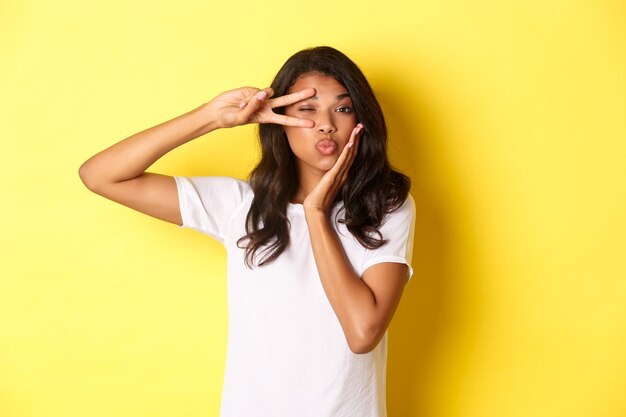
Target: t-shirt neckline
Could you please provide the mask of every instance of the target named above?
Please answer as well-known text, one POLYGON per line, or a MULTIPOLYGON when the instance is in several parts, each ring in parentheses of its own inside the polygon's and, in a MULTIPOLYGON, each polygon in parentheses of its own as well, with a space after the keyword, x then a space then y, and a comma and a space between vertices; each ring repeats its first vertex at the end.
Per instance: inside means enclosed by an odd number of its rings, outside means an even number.
POLYGON ((300 213, 304 213, 303 204, 297 203, 293 203, 289 202, 287 207, 288 211, 296 212, 300 213))

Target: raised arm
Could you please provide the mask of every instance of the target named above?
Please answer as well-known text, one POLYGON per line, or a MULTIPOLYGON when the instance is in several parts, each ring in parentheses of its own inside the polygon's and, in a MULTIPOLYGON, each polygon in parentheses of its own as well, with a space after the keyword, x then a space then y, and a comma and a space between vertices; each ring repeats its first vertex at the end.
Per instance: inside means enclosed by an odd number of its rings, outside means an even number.
POLYGON ((216 129, 236 126, 251 123, 276 123, 291 126, 311 127, 314 122, 307 120, 275 114, 272 109, 302 100, 315 94, 315 89, 303 90, 293 94, 271 99, 272 89, 260 90, 249 86, 221 93, 211 101, 175 118, 135 134, 94 155, 82 164, 79 170, 80 178, 88 189, 109 199, 146 214, 178 225, 182 224, 176 186, 173 177, 164 175, 145 172, 151 165, 166 153, 179 146, 216 129))
POLYGON ((309 195, 305 198, 303 205, 314 257, 322 285, 327 296, 344 332, 348 345, 352 352, 361 354, 370 352, 376 347, 384 335, 391 321, 399 302, 408 279, 408 266, 402 263, 390 262, 381 262, 366 269, 360 278, 355 272, 331 223, 328 213, 335 196, 345 182, 351 165, 355 158, 360 136, 363 126, 358 124, 334 166, 327 172, 309 195))

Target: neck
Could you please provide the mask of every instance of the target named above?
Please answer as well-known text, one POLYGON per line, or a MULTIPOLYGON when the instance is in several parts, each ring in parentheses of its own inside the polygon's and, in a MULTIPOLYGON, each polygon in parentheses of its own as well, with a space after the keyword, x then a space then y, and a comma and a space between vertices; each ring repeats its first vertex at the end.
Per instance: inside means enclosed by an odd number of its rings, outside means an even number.
POLYGON ((298 171, 299 179, 299 186, 298 190, 296 194, 292 199, 291 203, 302 204, 306 198, 317 185, 325 173, 325 172, 317 170, 304 167, 299 167, 298 171))

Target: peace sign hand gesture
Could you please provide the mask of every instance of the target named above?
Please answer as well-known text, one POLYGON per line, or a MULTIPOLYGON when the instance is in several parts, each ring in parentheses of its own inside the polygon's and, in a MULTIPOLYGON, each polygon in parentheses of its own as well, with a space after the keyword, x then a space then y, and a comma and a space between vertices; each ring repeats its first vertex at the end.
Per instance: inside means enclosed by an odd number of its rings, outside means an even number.
POLYGON ((315 95, 315 88, 308 88, 294 93, 271 99, 273 91, 270 87, 262 90, 251 87, 243 87, 224 92, 210 101, 207 105, 210 110, 210 114, 214 115, 218 127, 223 128, 232 127, 252 123, 273 123, 286 126, 307 127, 314 127, 314 122, 310 120, 297 118, 274 113, 272 109, 292 104, 315 95))

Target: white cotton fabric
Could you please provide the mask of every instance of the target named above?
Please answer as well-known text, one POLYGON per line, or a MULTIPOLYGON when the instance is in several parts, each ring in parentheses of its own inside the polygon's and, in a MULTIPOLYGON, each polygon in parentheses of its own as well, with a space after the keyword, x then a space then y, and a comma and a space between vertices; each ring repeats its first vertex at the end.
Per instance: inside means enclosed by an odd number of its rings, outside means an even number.
MULTIPOLYGON (((385 386, 387 347, 387 332, 374 350, 365 354, 356 354, 350 351, 340 324, 323 289, 314 259, 302 205, 289 204, 287 214, 291 226, 289 246, 275 261, 261 268, 249 269, 244 265, 244 250, 237 247, 237 240, 245 234, 245 221, 253 196, 248 182, 228 177, 175 177, 184 227, 195 229, 222 242, 227 251, 228 342, 220 417, 386 417, 385 386)), ((360 277, 368 267, 381 262, 397 262, 409 265, 409 279, 413 272, 410 266, 415 212, 414 202, 410 194, 402 207, 386 217, 380 229, 388 243, 376 250, 367 250, 356 241, 343 224, 333 223, 350 262, 360 277)), ((339 203, 332 210, 332 219, 341 207, 339 203)))

